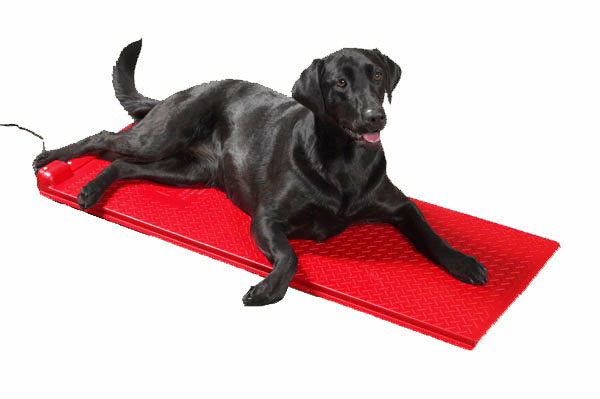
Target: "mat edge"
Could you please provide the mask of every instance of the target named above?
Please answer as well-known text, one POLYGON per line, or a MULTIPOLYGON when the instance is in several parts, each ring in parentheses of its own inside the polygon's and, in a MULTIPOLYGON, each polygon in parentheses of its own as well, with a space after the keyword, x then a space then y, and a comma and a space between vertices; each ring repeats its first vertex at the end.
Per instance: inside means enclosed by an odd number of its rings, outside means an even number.
POLYGON ((542 264, 540 267, 534 270, 531 270, 527 273, 522 274, 516 284, 516 288, 513 295, 503 303, 506 305, 503 310, 499 315, 490 317, 486 319, 486 323, 490 323, 489 327, 480 333, 477 339, 477 343, 482 339, 517 300, 524 292, 538 275, 546 266, 558 251, 561 247, 559 242, 547 238, 541 237, 555 244, 535 260, 542 264))

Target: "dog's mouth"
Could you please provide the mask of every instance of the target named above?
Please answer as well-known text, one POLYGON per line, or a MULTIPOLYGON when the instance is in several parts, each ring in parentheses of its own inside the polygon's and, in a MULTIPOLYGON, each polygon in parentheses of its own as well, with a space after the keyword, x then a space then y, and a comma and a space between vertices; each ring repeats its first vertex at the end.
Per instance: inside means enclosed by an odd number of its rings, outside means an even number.
POLYGON ((344 131, 356 140, 366 141, 367 142, 372 143, 376 143, 380 142, 380 131, 370 132, 365 132, 361 133, 355 132, 347 127, 343 127, 344 131))

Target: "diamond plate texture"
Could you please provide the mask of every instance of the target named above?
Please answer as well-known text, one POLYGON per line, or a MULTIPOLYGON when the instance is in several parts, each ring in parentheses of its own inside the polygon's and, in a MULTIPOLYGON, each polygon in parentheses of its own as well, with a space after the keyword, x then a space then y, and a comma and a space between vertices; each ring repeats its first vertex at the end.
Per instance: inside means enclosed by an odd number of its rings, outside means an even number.
MULTIPOLYGON (((459 282, 415 251, 408 241, 392 227, 387 225, 356 225, 323 243, 293 239, 292 244, 299 257, 299 270, 291 286, 315 295, 337 302, 471 350, 496 320, 525 288, 559 246, 557 242, 420 201, 414 200, 428 221, 452 246, 479 259, 489 269, 489 283, 483 286, 472 286, 459 282)), ((130 181, 113 184, 99 204, 88 212, 131 228, 152 235, 264 276, 272 269, 250 236, 250 218, 229 201, 222 192, 215 189, 171 187, 142 181, 130 181)), ((75 201, 81 187, 95 177, 109 162, 86 156, 64 163, 56 160, 38 173, 38 185, 42 194, 59 202, 78 207, 75 201), (53 177, 60 175, 64 181, 53 177)))

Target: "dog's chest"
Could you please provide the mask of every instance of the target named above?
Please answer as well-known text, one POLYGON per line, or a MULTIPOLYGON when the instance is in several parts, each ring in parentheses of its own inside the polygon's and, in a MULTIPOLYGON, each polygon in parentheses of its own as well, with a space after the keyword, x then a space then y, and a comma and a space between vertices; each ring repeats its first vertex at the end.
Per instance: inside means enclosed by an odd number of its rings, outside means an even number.
POLYGON ((322 241, 327 239, 340 232, 347 227, 349 223, 343 215, 337 214, 329 208, 320 206, 316 204, 306 206, 289 217, 287 225, 288 227, 288 235, 292 238, 299 238, 312 239, 318 241, 322 241))
POLYGON ((296 206, 291 208, 288 221, 290 230, 303 237, 321 241, 339 233, 352 223, 369 220, 372 191, 375 190, 385 173, 385 160, 382 154, 372 154, 358 151, 350 159, 341 159, 337 162, 330 164, 327 169, 326 179, 328 183, 326 187, 315 185, 304 186, 306 190, 303 195, 304 201, 292 201, 296 206))
POLYGON ((323 241, 341 232, 352 223, 359 221, 360 209, 363 202, 357 201, 356 192, 340 192, 335 195, 321 195, 313 197, 313 201, 303 204, 290 213, 287 223, 289 230, 288 234, 293 237, 312 239, 318 241, 323 241))

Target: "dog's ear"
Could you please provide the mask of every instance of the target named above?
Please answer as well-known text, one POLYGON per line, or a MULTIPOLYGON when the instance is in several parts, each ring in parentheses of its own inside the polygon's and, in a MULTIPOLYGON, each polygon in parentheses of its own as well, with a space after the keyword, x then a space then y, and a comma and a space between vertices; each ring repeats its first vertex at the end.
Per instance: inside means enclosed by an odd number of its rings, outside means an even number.
POLYGON ((305 106, 313 111, 315 114, 320 115, 325 113, 325 106, 321 88, 321 72, 323 63, 323 59, 315 59, 310 66, 303 71, 293 87, 292 92, 292 97, 305 106))
POLYGON ((392 92, 399 82, 401 75, 401 70, 400 66, 388 57, 380 52, 378 49, 374 49, 373 51, 380 60, 381 61, 381 65, 384 69, 386 89, 388 100, 391 104, 392 92))

